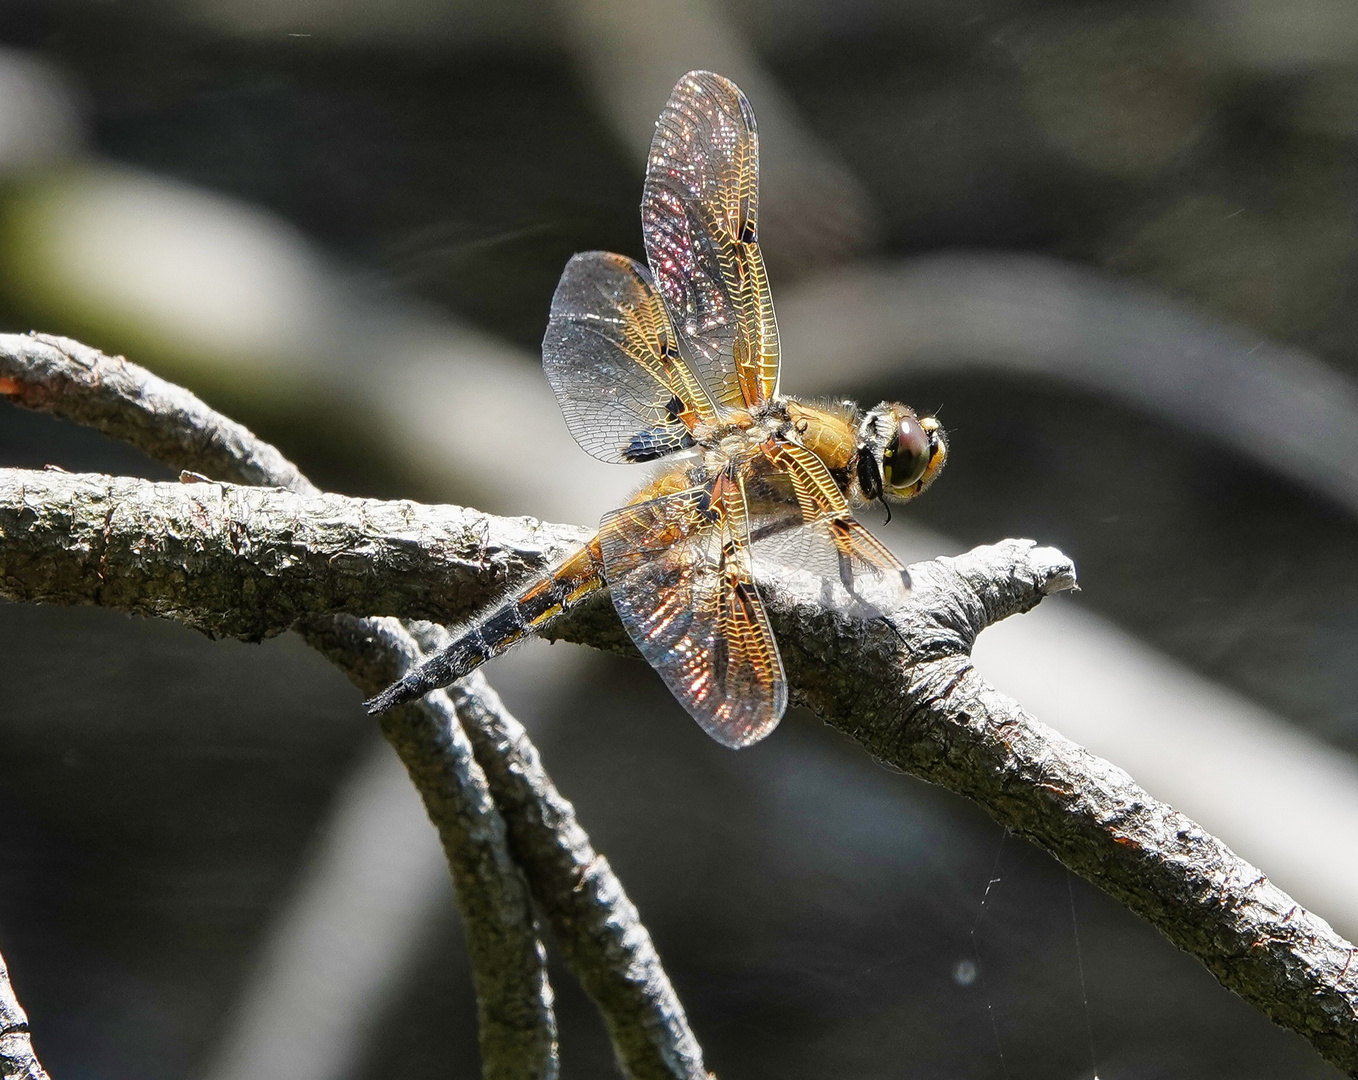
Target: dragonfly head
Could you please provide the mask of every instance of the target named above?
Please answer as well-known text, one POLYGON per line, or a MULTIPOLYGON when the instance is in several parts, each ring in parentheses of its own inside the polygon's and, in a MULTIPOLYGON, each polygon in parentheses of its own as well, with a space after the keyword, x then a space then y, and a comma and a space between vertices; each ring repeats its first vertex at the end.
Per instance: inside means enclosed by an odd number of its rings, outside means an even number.
POLYGON ((865 413, 859 427, 858 480, 864 498, 908 500, 922 493, 936 477, 946 461, 947 446, 941 424, 933 417, 918 417, 910 407, 897 403, 884 402, 865 413))

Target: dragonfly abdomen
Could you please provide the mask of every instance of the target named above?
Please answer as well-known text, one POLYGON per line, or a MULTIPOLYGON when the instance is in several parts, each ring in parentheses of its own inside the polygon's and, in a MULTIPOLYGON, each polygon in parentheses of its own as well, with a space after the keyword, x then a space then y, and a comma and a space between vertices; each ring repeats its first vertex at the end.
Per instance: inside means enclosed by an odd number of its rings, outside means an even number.
POLYGON ((575 553, 553 572, 535 581, 481 615, 442 650, 364 704, 370 714, 376 714, 415 699, 464 677, 488 660, 502 653, 602 587, 602 558, 597 538, 575 553))

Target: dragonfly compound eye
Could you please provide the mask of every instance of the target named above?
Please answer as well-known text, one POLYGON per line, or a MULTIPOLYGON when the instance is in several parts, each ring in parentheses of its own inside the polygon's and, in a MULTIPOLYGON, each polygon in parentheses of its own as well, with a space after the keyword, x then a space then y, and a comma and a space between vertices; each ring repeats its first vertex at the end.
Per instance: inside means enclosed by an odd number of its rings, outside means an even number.
POLYGON ((933 453, 933 440, 915 416, 904 416, 899 419, 894 437, 883 453, 884 480, 887 487, 893 489, 906 489, 918 483, 928 469, 933 453))

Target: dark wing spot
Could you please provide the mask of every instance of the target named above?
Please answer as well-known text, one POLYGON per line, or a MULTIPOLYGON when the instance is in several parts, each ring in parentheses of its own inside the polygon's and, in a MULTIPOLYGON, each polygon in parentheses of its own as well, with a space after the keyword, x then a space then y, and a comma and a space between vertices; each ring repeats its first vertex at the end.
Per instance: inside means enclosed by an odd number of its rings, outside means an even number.
POLYGON ((655 460, 695 445, 694 441, 688 430, 679 423, 668 422, 644 429, 634 434, 630 440, 622 455, 627 461, 637 463, 655 460))

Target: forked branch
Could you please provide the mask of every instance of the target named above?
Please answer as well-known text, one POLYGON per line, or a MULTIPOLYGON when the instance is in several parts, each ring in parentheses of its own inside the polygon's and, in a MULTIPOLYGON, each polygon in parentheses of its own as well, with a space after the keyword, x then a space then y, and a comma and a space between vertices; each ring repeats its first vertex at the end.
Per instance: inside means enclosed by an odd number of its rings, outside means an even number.
MULTIPOLYGON (((1330 1061, 1358 1077, 1358 968, 1351 945, 1199 826, 1143 791, 1125 773, 1043 726, 982 680, 969 663, 970 644, 985 626, 1075 585, 1073 566, 1061 553, 1021 540, 911 567, 916 586, 908 601, 877 624, 848 619, 823 608, 809 582, 786 580, 767 599, 796 699, 803 702, 885 762, 978 800, 997 821, 1030 838, 1157 926, 1172 942, 1201 959, 1220 981, 1279 1023, 1303 1034, 1330 1061)), ((205 484, 158 484, 109 477, 0 471, 0 595, 22 600, 96 604, 178 619, 210 632, 257 638, 324 616, 379 614, 444 621, 465 617, 488 595, 518 582, 580 536, 578 530, 462 510, 205 484)), ((606 600, 586 605, 552 628, 553 635, 625 652, 631 647, 606 600)), ((510 734, 475 747, 493 781, 510 734)), ((514 832, 515 794, 502 787, 495 792, 514 832)), ((521 865, 533 866, 516 843, 521 865)))
MULTIPOLYGON (((443 842, 464 918, 479 1003, 483 1073, 489 1077, 555 1077, 557 1070, 556 1028, 542 947, 521 871, 507 855, 504 823, 497 803, 516 807, 512 842, 536 849, 588 850, 588 839, 540 766, 528 797, 541 811, 528 812, 523 790, 491 791, 446 695, 435 694, 383 721, 383 732, 399 753, 443 842)), ((172 466, 221 479, 315 494, 318 490, 274 448, 182 389, 119 357, 112 357, 68 339, 36 335, 0 335, 0 395, 22 406, 63 416, 134 444, 150 456, 172 466)), ((640 1080, 703 1080, 707 1075, 682 1007, 623 888, 601 857, 591 869, 603 886, 595 900, 596 917, 608 932, 591 935, 586 921, 553 919, 554 929, 603 1012, 624 1070, 640 1080)), ((331 658, 368 695, 425 658, 409 632, 393 620, 312 616, 298 621, 304 637, 331 658)), ((529 884, 538 904, 550 914, 566 909, 578 891, 574 877, 536 875, 529 884)), ((460 705, 473 721, 500 716, 492 732, 517 724, 482 681, 479 691, 459 690, 460 705)), ((537 754, 520 727, 519 752, 537 754)), ((504 770, 495 770, 491 788, 505 784, 504 770)))
MULTIPOLYGON (((1332 1062, 1358 1072, 1358 965, 1348 963, 1353 947, 1196 824, 1144 792, 1125 773, 1038 723, 981 679, 969 664, 969 647, 983 627, 1075 585, 1073 566, 1065 556, 1025 541, 1007 542, 911 567, 917 587, 885 625, 849 620, 820 606, 810 582, 787 581, 767 599, 796 698, 888 763, 978 800, 999 822, 1034 840, 1156 925, 1171 941, 1200 958, 1221 981, 1280 1023, 1306 1035, 1332 1062)), ((386 614, 451 621, 467 616, 483 596, 473 583, 486 574, 502 589, 542 566, 579 530, 438 507, 205 484, 158 484, 121 478, 12 471, 0 474, 0 591, 12 599, 101 604, 139 613, 168 615, 209 632, 256 638, 291 628, 302 612, 386 614)), ((631 648, 608 603, 592 603, 552 628, 552 635, 620 651, 631 648)))

